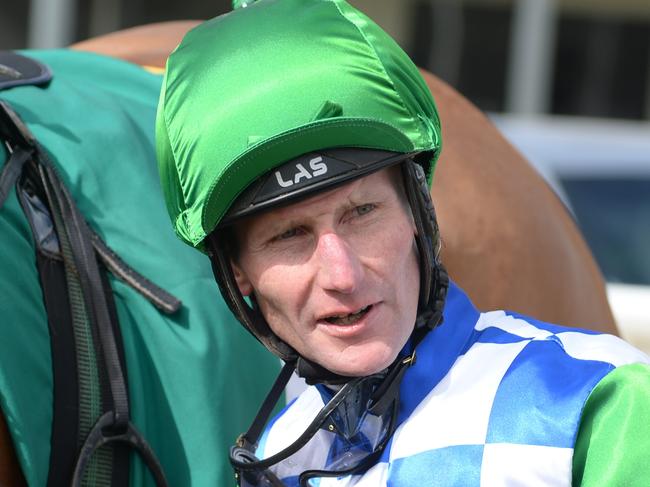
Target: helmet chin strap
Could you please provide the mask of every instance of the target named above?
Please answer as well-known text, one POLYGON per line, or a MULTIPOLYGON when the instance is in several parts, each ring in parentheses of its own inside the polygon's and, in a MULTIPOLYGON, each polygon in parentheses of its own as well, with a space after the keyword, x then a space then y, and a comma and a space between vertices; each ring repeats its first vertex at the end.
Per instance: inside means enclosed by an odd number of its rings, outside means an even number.
MULTIPOLYGON (((223 245, 218 242, 211 243, 212 250, 210 257, 214 274, 225 300, 238 319, 253 336, 268 349, 288 364, 292 364, 291 368, 310 385, 321 383, 332 385, 340 385, 349 382, 353 377, 337 374, 315 362, 301 355, 272 332, 253 298, 253 308, 247 304, 236 286, 229 260, 223 251, 223 245)), ((430 296, 425 306, 419 308, 410 341, 413 350, 430 330, 442 322, 442 311, 448 286, 447 272, 441 264, 437 263, 432 272, 434 285, 430 289, 430 296)), ((383 372, 388 374, 391 369, 404 357, 398 356, 393 363, 383 372)))
MULTIPOLYGON (((383 376, 382 380, 372 393, 368 411, 377 416, 383 415, 399 396, 399 387, 406 370, 416 362, 415 346, 411 354, 406 356, 400 354, 391 365, 379 374, 372 374, 383 376)), ((288 362, 285 364, 260 408, 253 422, 247 432, 241 435, 236 442, 236 446, 245 448, 250 451, 254 451, 265 426, 269 419, 287 384, 294 369, 294 363, 288 362)), ((346 380, 339 382, 337 378, 332 381, 324 381, 319 379, 318 383, 326 383, 330 385, 345 384, 354 378, 351 377, 332 375, 346 380)), ((323 372, 327 374, 333 374, 329 371, 315 364, 319 369, 317 373, 323 372)), ((314 363, 300 357, 297 362, 304 360, 308 367, 314 363)), ((426 331, 420 329, 421 335, 425 335, 426 331)))
MULTIPOLYGON (((420 164, 408 159, 402 163, 402 172, 405 192, 410 206, 416 229, 415 240, 419 256, 420 278, 420 294, 417 317, 410 340, 413 351, 427 333, 442 322, 442 313, 448 286, 448 275, 438 258, 439 242, 439 233, 434 209, 431 200, 425 174, 420 164)), ((347 383, 354 378, 335 373, 301 355, 281 339, 272 331, 252 297, 252 307, 245 301, 238 288, 233 273, 227 244, 222 238, 223 232, 213 232, 207 239, 210 258, 214 275, 223 296, 231 310, 248 331, 270 351, 287 363, 292 364, 298 375, 311 385, 319 383, 338 385, 347 383)), ((388 373, 403 357, 399 356, 384 372, 388 373)))
MULTIPOLYGON (((381 418, 392 407, 395 415, 399 402, 400 385, 408 368, 415 363, 417 346, 423 339, 441 320, 443 306, 448 285, 448 276, 443 266, 437 265, 433 270, 435 285, 430 299, 422 312, 419 312, 409 343, 403 352, 399 354, 392 364, 379 374, 373 374, 381 377, 381 381, 373 389, 366 409, 371 414, 381 418)), ((230 459, 242 460, 242 454, 252 462, 260 462, 253 454, 256 450, 261 436, 273 410, 280 399, 293 371, 298 367, 298 372, 309 384, 320 383, 331 385, 346 384, 355 378, 337 375, 317 364, 299 355, 297 360, 287 361, 261 406, 249 429, 238 438, 235 446, 231 448, 230 459)))
MULTIPOLYGON (((419 310, 409 342, 413 357, 413 361, 410 365, 415 361, 415 350, 426 334, 442 322, 442 314, 449 281, 445 267, 438 263, 432 271, 434 283, 428 305, 419 310)), ((319 383, 330 385, 340 385, 350 381, 353 377, 336 374, 316 363, 299 355, 295 366, 297 374, 305 380, 307 384, 312 385, 319 383)), ((382 373, 389 377, 398 363, 404 360, 404 355, 398 354, 397 358, 382 373)), ((397 385, 401 380, 402 373, 398 376, 393 377, 390 382, 393 383, 398 378, 397 385)))

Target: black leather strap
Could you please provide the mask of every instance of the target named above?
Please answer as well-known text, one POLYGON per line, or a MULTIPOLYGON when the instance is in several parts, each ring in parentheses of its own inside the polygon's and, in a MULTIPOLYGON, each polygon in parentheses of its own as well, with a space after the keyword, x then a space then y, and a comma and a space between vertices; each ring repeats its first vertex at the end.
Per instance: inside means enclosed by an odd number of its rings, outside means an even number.
POLYGON ((31 151, 18 147, 11 153, 11 155, 0 173, 0 208, 1 208, 15 185, 18 178, 22 172, 23 165, 31 156, 31 151))
MULTIPOLYGON (((15 158, 2 172, 5 177, 0 179, 0 188, 11 188, 16 180, 20 200, 33 232, 37 248, 37 259, 49 322, 54 373, 54 414, 48 487, 68 485, 72 478, 82 480, 87 466, 94 469, 98 485, 114 487, 128 483, 130 457, 124 447, 135 448, 143 457, 161 487, 167 485, 160 465, 147 442, 131 423, 126 373, 118 321, 111 289, 98 257, 97 246, 107 255, 103 258, 132 281, 150 283, 145 278, 135 279, 125 270, 130 268, 95 235, 83 217, 48 156, 8 104, 0 101, 0 137, 15 158), (90 463, 92 455, 98 455, 103 459, 90 463)), ((180 307, 180 302, 166 293, 161 300, 180 307)), ((153 285, 145 287, 155 294, 160 289, 153 285)))
POLYGON ((270 415, 282 394, 295 368, 295 364, 291 362, 286 362, 259 410, 252 424, 246 433, 240 436, 237 442, 238 446, 242 446, 246 443, 249 445, 256 445, 270 416, 270 415))

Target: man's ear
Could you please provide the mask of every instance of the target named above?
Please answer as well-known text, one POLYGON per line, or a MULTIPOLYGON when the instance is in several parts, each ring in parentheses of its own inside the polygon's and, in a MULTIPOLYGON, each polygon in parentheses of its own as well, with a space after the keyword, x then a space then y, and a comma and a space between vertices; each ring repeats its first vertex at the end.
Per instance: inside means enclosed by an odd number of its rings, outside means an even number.
POLYGON ((253 288, 251 283, 246 274, 240 267, 240 266, 231 259, 230 263, 232 268, 235 279, 240 292, 244 296, 248 296, 252 294, 253 288))

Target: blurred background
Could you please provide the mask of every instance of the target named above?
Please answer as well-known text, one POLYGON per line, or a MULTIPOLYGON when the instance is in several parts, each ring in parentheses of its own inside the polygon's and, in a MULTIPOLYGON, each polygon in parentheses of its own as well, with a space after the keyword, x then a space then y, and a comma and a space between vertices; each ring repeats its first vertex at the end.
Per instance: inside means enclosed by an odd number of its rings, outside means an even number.
MULTIPOLYGON (((482 109, 500 112, 564 114, 644 120, 650 119, 650 0, 351 0, 393 35, 419 65, 427 68, 454 86, 482 109)), ((207 19, 231 9, 229 0, 45 0, 17 1, 1 0, 0 29, 0 48, 48 48, 65 46, 73 42, 132 26, 159 21, 185 19, 207 19)))
MULTIPOLYGON (((456 88, 490 116, 508 139, 525 154, 563 200, 581 228, 607 280, 610 300, 624 337, 650 351, 650 129, 650 0, 349 0, 385 28, 420 66, 429 70, 456 88)), ((230 10, 230 0, 40 0, 22 1, 0 0, 0 49, 61 47, 87 38, 138 25, 167 20, 206 19, 230 10)))

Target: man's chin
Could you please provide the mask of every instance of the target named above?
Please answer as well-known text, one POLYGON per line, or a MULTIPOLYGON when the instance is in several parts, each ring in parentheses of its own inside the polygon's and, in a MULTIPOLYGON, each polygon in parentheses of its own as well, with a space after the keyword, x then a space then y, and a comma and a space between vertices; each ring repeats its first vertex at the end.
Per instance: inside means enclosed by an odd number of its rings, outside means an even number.
POLYGON ((372 354, 369 356, 358 355, 348 360, 338 360, 326 367, 331 371, 339 375, 351 377, 363 377, 375 374, 380 372, 387 368, 394 360, 397 355, 395 352, 390 354, 372 354))

